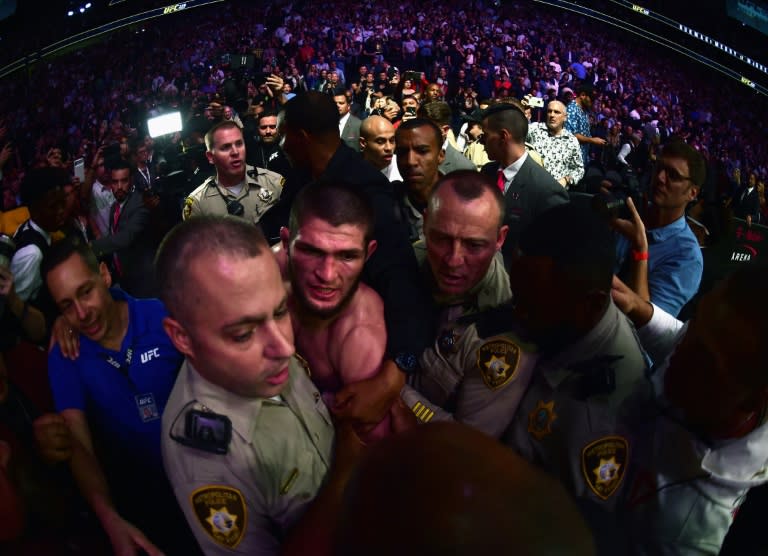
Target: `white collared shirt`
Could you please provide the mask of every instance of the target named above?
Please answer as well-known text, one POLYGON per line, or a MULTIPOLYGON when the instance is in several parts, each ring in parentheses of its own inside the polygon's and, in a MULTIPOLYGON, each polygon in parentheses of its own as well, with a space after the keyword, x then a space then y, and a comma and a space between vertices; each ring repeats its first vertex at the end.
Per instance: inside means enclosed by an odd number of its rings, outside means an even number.
POLYGON ((344 128, 351 114, 352 113, 348 112, 344 116, 340 118, 339 123, 339 132, 341 136, 344 128))
POLYGON ((512 182, 521 168, 528 156, 527 150, 518 160, 508 166, 503 170, 504 180, 504 194, 506 194, 512 182))

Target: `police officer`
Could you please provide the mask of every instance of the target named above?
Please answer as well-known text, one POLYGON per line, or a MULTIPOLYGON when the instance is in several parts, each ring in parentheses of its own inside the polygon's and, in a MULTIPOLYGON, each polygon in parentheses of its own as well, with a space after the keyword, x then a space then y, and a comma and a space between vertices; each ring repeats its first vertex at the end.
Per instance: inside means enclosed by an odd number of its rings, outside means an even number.
POLYGON ((510 299, 511 293, 508 276, 499 253, 509 227, 502 224, 503 200, 499 191, 488 177, 474 171, 460 170, 443 177, 435 185, 429 198, 424 219, 424 240, 414 244, 414 250, 424 279, 431 288, 434 301, 441 311, 441 324, 455 322, 459 317, 499 306, 510 299))
POLYGON ((282 192, 284 179, 280 174, 261 168, 247 166, 245 147, 242 131, 234 121, 226 120, 216 124, 206 133, 205 140, 207 149, 206 156, 208 160, 216 168, 216 175, 208 179, 190 194, 185 201, 182 216, 185 220, 191 216, 202 214, 224 215, 229 214, 243 218, 250 222, 257 223, 267 210, 276 204, 282 192))
MULTIPOLYGON (((276 262, 259 228, 234 217, 206 217, 189 219, 167 235, 158 255, 157 270, 163 298, 171 315, 163 322, 169 337, 186 358, 172 392, 163 420, 163 461, 179 503, 205 554, 270 554, 303 552, 286 550, 287 530, 300 531, 299 519, 305 512, 304 525, 314 512, 306 510, 324 482, 330 485, 318 496, 339 496, 333 503, 318 497, 318 507, 325 509, 320 518, 332 518, 329 508, 340 499, 345 466, 338 463, 347 435, 340 432, 336 440, 334 470, 329 474, 335 435, 329 413, 300 360, 294 354, 293 332, 288 312, 286 291, 276 262), (197 303, 187 302, 193 294, 197 303)), ((330 523, 312 530, 332 531, 330 523)))
POLYGON ((620 418, 630 396, 643 381, 648 365, 631 323, 612 302, 611 289, 615 242, 607 223, 586 208, 573 204, 564 204, 551 209, 535 219, 521 237, 519 256, 513 262, 510 273, 514 302, 513 316, 525 332, 539 347, 539 358, 529 386, 518 407, 513 422, 503 437, 504 442, 530 461, 558 477, 577 500, 593 530, 599 547, 618 549, 623 536, 610 524, 619 494, 626 488, 631 440, 620 418))

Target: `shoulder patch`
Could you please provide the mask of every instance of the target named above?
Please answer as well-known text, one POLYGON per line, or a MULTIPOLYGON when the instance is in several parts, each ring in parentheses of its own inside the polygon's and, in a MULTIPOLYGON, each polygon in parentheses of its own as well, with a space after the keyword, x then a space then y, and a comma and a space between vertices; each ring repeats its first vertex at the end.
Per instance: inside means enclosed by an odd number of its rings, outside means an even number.
POLYGON ((514 379, 519 366, 520 358, 520 346, 507 339, 498 338, 485 342, 477 351, 477 366, 484 382, 491 390, 496 390, 514 379))
POLYGON ((581 458, 581 466, 583 475, 590 489, 600 498, 605 500, 615 493, 621 484, 625 474, 628 460, 629 444, 625 438, 620 436, 606 436, 590 443, 583 448, 581 458))
POLYGON ((194 203, 194 199, 191 197, 187 197, 183 208, 183 212, 182 214, 183 220, 187 220, 191 215, 192 209, 192 207, 194 203))
POLYGON ((238 546, 244 535, 247 524, 247 508, 241 491, 231 487, 220 485, 210 485, 195 490, 190 496, 190 500, 196 520, 208 536, 221 545, 232 549, 238 546))

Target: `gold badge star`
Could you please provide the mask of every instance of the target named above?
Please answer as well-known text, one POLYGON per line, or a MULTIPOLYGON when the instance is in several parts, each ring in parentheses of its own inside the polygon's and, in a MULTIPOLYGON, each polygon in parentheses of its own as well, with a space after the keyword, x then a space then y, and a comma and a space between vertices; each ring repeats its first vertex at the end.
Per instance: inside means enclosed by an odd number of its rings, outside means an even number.
POLYGON ((593 473, 595 474, 597 484, 605 484, 610 483, 616 479, 619 475, 619 471, 622 465, 616 462, 615 457, 612 457, 608 460, 601 458, 597 468, 593 469, 593 473))
POLYGON ((237 527, 236 522, 238 516, 229 513, 226 507, 222 507, 218 509, 210 508, 210 515, 206 520, 211 526, 213 531, 225 534, 229 533, 237 527))
POLYGON ((488 370, 494 373, 498 376, 503 376, 510 367, 503 358, 500 358, 493 354, 491 358, 486 364, 488 370))

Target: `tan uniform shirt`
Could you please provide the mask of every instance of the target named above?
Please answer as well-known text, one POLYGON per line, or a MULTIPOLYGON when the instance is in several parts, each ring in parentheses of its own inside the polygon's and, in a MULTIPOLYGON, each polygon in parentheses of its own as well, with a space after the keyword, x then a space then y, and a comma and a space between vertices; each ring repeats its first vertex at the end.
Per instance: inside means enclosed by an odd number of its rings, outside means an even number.
POLYGON ((285 180, 280 174, 261 168, 246 165, 246 183, 239 195, 235 196, 225 188, 217 185, 215 176, 209 178, 189 195, 185 201, 182 216, 184 220, 192 216, 204 214, 213 215, 225 215, 229 214, 227 206, 228 202, 237 201, 243 206, 244 211, 242 217, 250 222, 257 223, 266 211, 279 201, 285 180))
POLYGON ((322 485, 331 464, 334 429, 326 406, 298 360, 291 359, 289 383, 277 398, 243 398, 205 380, 187 361, 183 364, 164 413, 162 444, 164 466, 178 501, 203 551, 207 556, 239 554, 256 555, 278 554, 284 534, 299 519, 322 485), (193 408, 229 417, 232 423, 232 435, 227 454, 222 455, 187 446, 169 436, 185 437, 186 414, 193 408))
POLYGON ((422 423, 433 421, 455 420, 474 427, 498 439, 512 421, 517 407, 530 381, 537 358, 535 347, 520 342, 514 334, 507 332, 484 338, 480 337, 476 326, 472 324, 464 329, 457 327, 439 337, 433 346, 420 356, 420 372, 413 377, 412 385, 406 385, 401 392, 402 399, 422 423))

